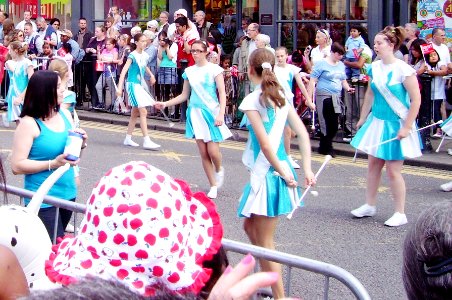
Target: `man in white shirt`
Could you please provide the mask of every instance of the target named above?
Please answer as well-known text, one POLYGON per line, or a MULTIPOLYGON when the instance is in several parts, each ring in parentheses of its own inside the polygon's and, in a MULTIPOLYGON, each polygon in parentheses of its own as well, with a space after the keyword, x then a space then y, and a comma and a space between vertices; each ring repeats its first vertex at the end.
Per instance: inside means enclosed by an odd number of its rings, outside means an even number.
POLYGON ((39 16, 36 21, 37 21, 38 33, 41 37, 43 39, 44 43, 50 44, 53 49, 55 50, 57 46, 58 42, 57 34, 55 30, 52 26, 48 25, 45 19, 41 16, 39 16))
POLYGON ((28 10, 24 11, 24 20, 23 20, 17 24, 15 28, 23 31, 25 23, 29 22, 31 23, 33 27, 33 31, 36 32, 37 32, 37 26, 31 19, 32 14, 31 11, 26 11, 28 10))
POLYGON ((449 49, 448 49, 447 45, 444 44, 446 36, 445 35, 445 30, 441 28, 434 28, 432 31, 432 41, 433 47, 438 53, 440 57, 440 61, 443 61, 446 65, 451 62, 450 57, 449 49))

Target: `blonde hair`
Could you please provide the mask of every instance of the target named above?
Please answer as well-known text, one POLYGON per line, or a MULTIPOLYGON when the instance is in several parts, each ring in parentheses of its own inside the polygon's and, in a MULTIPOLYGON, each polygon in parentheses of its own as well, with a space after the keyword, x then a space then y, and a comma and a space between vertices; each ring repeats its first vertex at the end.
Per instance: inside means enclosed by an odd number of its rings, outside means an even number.
POLYGON ((400 26, 396 27, 390 26, 388 26, 378 33, 380 35, 384 35, 386 40, 393 44, 394 46, 394 51, 397 51, 404 41, 405 39, 406 34, 406 30, 402 27, 400 26))
POLYGON ((279 84, 277 79, 273 71, 275 63, 275 55, 270 51, 264 48, 260 48, 253 51, 249 58, 249 65, 252 70, 257 77, 262 78, 261 89, 262 89, 261 100, 267 106, 269 100, 273 102, 276 107, 281 107, 285 105, 285 97, 283 96, 284 92, 282 88, 279 84), (271 69, 262 67, 265 62, 271 65, 271 69))
POLYGON ((28 48, 28 44, 24 42, 16 41, 10 42, 8 46, 14 51, 18 53, 18 55, 24 56, 25 55, 26 55, 28 48))
POLYGON ((68 72, 69 70, 67 65, 65 61, 61 59, 57 58, 52 60, 51 61, 49 65, 48 70, 56 72, 59 75, 60 79, 64 79, 64 77, 68 72))

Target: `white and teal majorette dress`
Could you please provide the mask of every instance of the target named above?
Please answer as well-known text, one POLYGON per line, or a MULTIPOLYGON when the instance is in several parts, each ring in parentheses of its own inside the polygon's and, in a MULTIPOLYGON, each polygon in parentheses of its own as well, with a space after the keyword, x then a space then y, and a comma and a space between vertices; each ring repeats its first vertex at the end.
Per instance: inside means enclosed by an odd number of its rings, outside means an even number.
MULTIPOLYGON (((262 152, 258 141, 251 124, 248 123, 249 135, 246 149, 241 159, 250 172, 250 181, 245 187, 241 197, 238 212, 238 217, 250 217, 252 214, 273 217, 290 213, 296 204, 301 195, 299 187, 295 188, 291 188, 287 187, 285 180, 277 174, 262 152)), ((259 101, 262 90, 258 87, 254 91, 244 98, 239 108, 242 112, 253 111, 258 111, 262 119, 263 124, 273 149, 284 168, 292 173, 295 179, 298 178, 288 159, 284 146, 283 132, 287 118, 290 103, 281 108, 266 107, 259 101)), ((303 206, 302 202, 299 206, 303 206)))
POLYGON ((440 126, 443 132, 447 134, 448 136, 452 137, 452 115, 448 117, 440 126))
POLYGON ((371 87, 374 95, 374 99, 371 112, 363 126, 357 132, 351 143, 352 146, 372 156, 385 160, 403 160, 406 158, 414 158, 422 155, 421 150, 422 146, 419 134, 416 130, 416 124, 412 124, 412 129, 409 135, 405 138, 387 143, 377 147, 369 147, 377 144, 395 137, 404 124, 404 120, 408 114, 410 103, 409 95, 403 84, 405 78, 415 74, 415 70, 411 67, 402 61, 397 59, 396 62, 388 65, 383 64, 381 60, 373 62, 367 74, 372 78, 371 87))
POLYGON ((126 85, 126 90, 128 94, 129 98, 129 104, 133 107, 145 107, 149 106, 154 105, 155 101, 149 93, 147 85, 144 78, 146 67, 149 57, 145 52, 139 53, 136 51, 131 52, 127 58, 132 60, 132 63, 129 68, 128 73, 126 85))
POLYGON ((24 58, 18 61, 9 60, 5 63, 8 73, 10 80, 10 84, 8 92, 6 97, 6 101, 8 106, 7 117, 9 122, 12 122, 18 120, 22 109, 22 105, 15 105, 14 101, 27 87, 29 79, 28 76, 28 67, 32 66, 32 62, 28 59, 24 58))
POLYGON ((204 66, 200 67, 196 65, 186 68, 182 76, 183 80, 188 80, 191 88, 190 100, 187 109, 186 130, 185 134, 187 138, 193 138, 201 140, 205 142, 220 142, 232 136, 232 134, 228 128, 224 123, 220 126, 215 126, 215 119, 219 112, 220 108, 219 101, 217 95, 217 88, 215 80, 216 76, 222 75, 223 68, 215 64, 208 63, 204 66))

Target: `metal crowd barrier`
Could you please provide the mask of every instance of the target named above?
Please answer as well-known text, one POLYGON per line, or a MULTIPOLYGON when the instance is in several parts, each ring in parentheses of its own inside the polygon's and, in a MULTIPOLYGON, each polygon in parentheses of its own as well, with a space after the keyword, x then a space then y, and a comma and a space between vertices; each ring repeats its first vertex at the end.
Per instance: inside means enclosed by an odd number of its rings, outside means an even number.
MULTIPOLYGON (((323 262, 281 252, 267 249, 223 238, 222 245, 226 251, 245 255, 251 253, 255 258, 273 261, 284 265, 286 271, 284 280, 285 286, 285 291, 287 296, 291 295, 291 282, 293 278, 293 269, 298 269, 319 274, 324 276, 323 291, 323 299, 329 299, 330 283, 332 277, 344 285, 357 299, 364 300, 371 299, 367 291, 357 278, 347 271, 337 266, 323 262)), ((84 213, 86 209, 86 205, 68 201, 49 196, 45 196, 43 202, 57 207, 73 211, 75 213, 84 213)), ((0 191, 4 191, 9 194, 18 196, 22 198, 32 198, 34 192, 8 185, 0 184, 0 191)), ((74 218, 74 227, 76 227, 76 218, 74 218)), ((58 209, 55 217, 58 217, 58 209)))

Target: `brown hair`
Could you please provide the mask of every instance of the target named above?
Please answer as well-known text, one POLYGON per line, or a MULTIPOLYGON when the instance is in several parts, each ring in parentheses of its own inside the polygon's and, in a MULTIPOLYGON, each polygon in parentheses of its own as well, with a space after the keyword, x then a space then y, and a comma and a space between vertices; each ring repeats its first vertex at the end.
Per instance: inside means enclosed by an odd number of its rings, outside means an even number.
POLYGON ((52 60, 51 61, 49 65, 48 70, 53 71, 57 73, 62 80, 68 71, 68 67, 67 64, 64 60, 57 58, 52 60))
POLYGON ((279 84, 275 75, 272 70, 275 64, 275 57, 273 53, 266 49, 262 48, 253 51, 249 58, 249 66, 256 76, 262 78, 261 88, 262 90, 261 99, 266 105, 270 99, 277 107, 281 107, 285 105, 285 99, 280 92, 284 93, 283 89, 279 84), (263 68, 261 64, 268 63, 271 65, 271 69, 263 68))
POLYGON ((200 40, 196 40, 192 43, 192 47, 194 44, 198 44, 202 46, 203 50, 203 51, 207 51, 207 45, 206 41, 200 40))
POLYGON ((452 291, 452 201, 448 200, 443 202, 437 203, 423 212, 415 223, 407 233, 404 243, 402 276, 405 289, 409 300, 420 299, 449 299, 452 291))
POLYGON ((288 56, 289 52, 288 54, 288 49, 284 46, 280 46, 276 48, 275 51, 275 52, 278 51, 283 50, 288 56))
POLYGON ((9 46, 13 51, 17 52, 20 55, 24 55, 26 54, 28 49, 28 45, 26 43, 18 41, 14 41, 9 44, 9 46))
POLYGON ((15 28, 14 23, 11 19, 5 19, 3 23, 3 31, 4 35, 6 35, 10 33, 15 28))
POLYGON ((105 20, 105 25, 108 21, 109 22, 112 24, 114 23, 114 18, 109 16, 109 18, 108 16, 105 20))
POLYGON ((397 51, 404 41, 405 40, 406 32, 404 28, 400 26, 396 27, 391 26, 387 26, 377 34, 384 35, 387 40, 394 45, 394 51, 397 51))
POLYGON ((108 38, 104 41, 107 43, 109 43, 115 46, 116 46, 117 42, 115 38, 108 38))
POLYGON ((346 51, 345 50, 345 49, 340 43, 336 42, 334 42, 331 47, 331 53, 337 53, 341 55, 344 55, 346 51))

